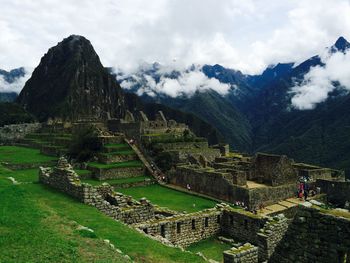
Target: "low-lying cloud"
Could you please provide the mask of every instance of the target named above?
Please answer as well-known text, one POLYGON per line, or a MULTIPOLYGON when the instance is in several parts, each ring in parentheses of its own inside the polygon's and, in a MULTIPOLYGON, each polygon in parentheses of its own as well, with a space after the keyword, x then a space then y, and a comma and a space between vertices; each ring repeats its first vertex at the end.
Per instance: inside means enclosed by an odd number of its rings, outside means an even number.
POLYGON ((0 75, 0 93, 5 92, 3 93, 11 92, 20 93, 26 82, 31 76, 32 72, 32 70, 28 68, 26 68, 25 71, 25 75, 21 77, 16 78, 13 82, 7 82, 4 77, 5 76, 0 75))
POLYGON ((341 52, 339 52, 332 54, 328 54, 321 59, 325 66, 318 66, 312 67, 308 73, 304 76, 304 80, 298 85, 292 88, 292 92, 294 95, 292 98, 292 105, 296 108, 302 110, 306 110, 315 108, 317 104, 326 101, 332 91, 338 88, 342 89, 346 91, 350 91, 350 51, 345 54, 341 52))
POLYGON ((166 74, 162 75, 164 69, 160 68, 157 72, 161 74, 158 81, 156 81, 155 77, 147 74, 139 75, 131 75, 126 79, 121 82, 121 86, 125 89, 130 89, 138 85, 137 92, 138 95, 146 94, 152 97, 156 96, 157 94, 161 94, 166 95, 171 97, 186 96, 192 96, 195 92, 199 91, 200 92, 209 90, 213 90, 217 92, 222 95, 227 94, 231 87, 229 84, 225 84, 220 82, 214 78, 209 78, 199 69, 190 70, 186 70, 181 72, 175 72, 179 75, 176 78, 172 77, 168 77, 166 74))

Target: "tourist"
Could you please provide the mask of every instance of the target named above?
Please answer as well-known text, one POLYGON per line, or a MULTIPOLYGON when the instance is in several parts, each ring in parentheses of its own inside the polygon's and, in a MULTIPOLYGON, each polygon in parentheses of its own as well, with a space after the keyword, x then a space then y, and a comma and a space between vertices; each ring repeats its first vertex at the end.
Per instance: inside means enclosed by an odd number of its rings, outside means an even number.
POLYGON ((309 186, 306 182, 304 185, 304 200, 307 201, 307 199, 309 191, 309 186))
POLYGON ((301 179, 299 185, 298 193, 298 197, 301 199, 303 198, 304 188, 304 184, 303 179, 301 179))
POLYGON ((190 185, 188 183, 187 186, 186 186, 188 191, 192 190, 191 189, 190 185))

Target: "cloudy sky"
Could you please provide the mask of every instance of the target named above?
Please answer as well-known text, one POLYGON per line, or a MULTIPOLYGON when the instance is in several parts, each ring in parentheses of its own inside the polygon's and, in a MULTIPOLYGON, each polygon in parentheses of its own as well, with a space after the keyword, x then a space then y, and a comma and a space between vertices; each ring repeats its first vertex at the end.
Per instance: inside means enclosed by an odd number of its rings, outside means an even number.
POLYGON ((22 66, 35 67, 46 50, 70 34, 80 34, 90 39, 105 66, 111 66, 130 71, 143 62, 159 62, 165 65, 187 66, 193 63, 204 64, 220 63, 225 66, 241 70, 246 73, 259 73, 268 65, 279 62, 300 61, 322 51, 326 46, 330 46, 341 34, 350 40, 350 0, 186 0, 81 0, 77 1, 61 0, 0 0, 0 67, 7 70, 22 66))

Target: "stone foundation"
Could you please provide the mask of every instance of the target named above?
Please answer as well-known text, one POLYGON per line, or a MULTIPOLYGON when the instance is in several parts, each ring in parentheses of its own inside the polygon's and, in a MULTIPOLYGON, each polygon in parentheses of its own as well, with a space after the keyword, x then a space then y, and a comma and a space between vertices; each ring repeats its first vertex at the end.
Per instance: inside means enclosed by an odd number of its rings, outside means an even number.
POLYGON ((128 224, 133 224, 143 222, 154 218, 154 207, 146 200, 142 200, 138 202, 129 197, 119 193, 114 192, 112 187, 108 184, 96 187, 80 182, 79 176, 74 171, 64 158, 60 158, 58 165, 54 169, 40 167, 39 176, 39 181, 71 196, 82 202, 95 207, 105 214, 115 219, 128 224))
POLYGON ((162 237, 169 241, 174 245, 184 247, 215 235, 219 234, 221 230, 221 220, 222 212, 214 208, 195 213, 181 215, 177 215, 160 220, 153 220, 135 226, 149 235, 162 237))
POLYGON ((116 168, 104 169, 88 166, 88 170, 92 171, 95 178, 99 180, 116 179, 125 178, 136 177, 144 175, 145 171, 143 167, 134 167, 116 168))
POLYGON ((264 261, 268 261, 271 256, 274 252, 276 247, 283 237, 288 228, 288 221, 286 217, 282 214, 269 219, 262 229, 259 230, 258 236, 259 258, 260 262, 264 261))
POLYGON ((350 218, 344 218, 330 214, 324 213, 318 209, 304 207, 300 207, 294 219, 283 237, 276 247, 274 252, 271 257, 269 262, 275 263, 283 263, 298 262, 302 263, 311 262, 325 263, 336 262, 349 262, 350 258, 350 218))
POLYGON ((225 236, 229 236, 234 238, 243 242, 250 242, 254 244, 258 244, 258 238, 257 234, 264 225, 267 219, 258 216, 247 214, 237 212, 233 209, 228 208, 223 211, 222 222, 222 232, 225 236))
POLYGON ((316 181, 316 186, 320 188, 321 189, 321 193, 325 193, 327 196, 328 201, 339 206, 343 207, 347 204, 346 203, 350 204, 350 183, 348 180, 347 182, 343 181, 338 181, 322 180, 320 179, 316 181))
POLYGON ((27 134, 35 132, 41 128, 43 126, 39 123, 25 123, 27 124, 22 124, 6 125, 2 127, 0 127, 0 142, 12 142, 17 141, 24 138, 27 134))
POLYGON ((244 244, 244 245, 237 248, 234 247, 229 250, 225 251, 224 252, 224 263, 258 263, 258 248, 248 243, 244 244))

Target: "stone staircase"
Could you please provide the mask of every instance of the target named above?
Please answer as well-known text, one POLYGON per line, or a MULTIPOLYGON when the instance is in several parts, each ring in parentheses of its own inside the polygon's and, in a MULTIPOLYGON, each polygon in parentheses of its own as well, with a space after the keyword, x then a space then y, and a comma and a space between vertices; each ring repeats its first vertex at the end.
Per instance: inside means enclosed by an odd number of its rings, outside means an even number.
POLYGON ((131 143, 128 139, 125 138, 125 142, 132 148, 138 157, 139 159, 143 164, 150 175, 160 184, 165 185, 165 182, 161 179, 164 175, 163 173, 151 160, 147 159, 145 155, 135 143, 131 143))
MULTIPOLYGON (((277 214, 282 213, 299 205, 305 202, 305 201, 298 198, 291 198, 284 200, 272 205, 267 206, 263 208, 264 209, 258 211, 258 214, 264 216, 273 216, 277 214)), ((310 199, 317 199, 317 196, 313 197, 308 198, 310 199)))

